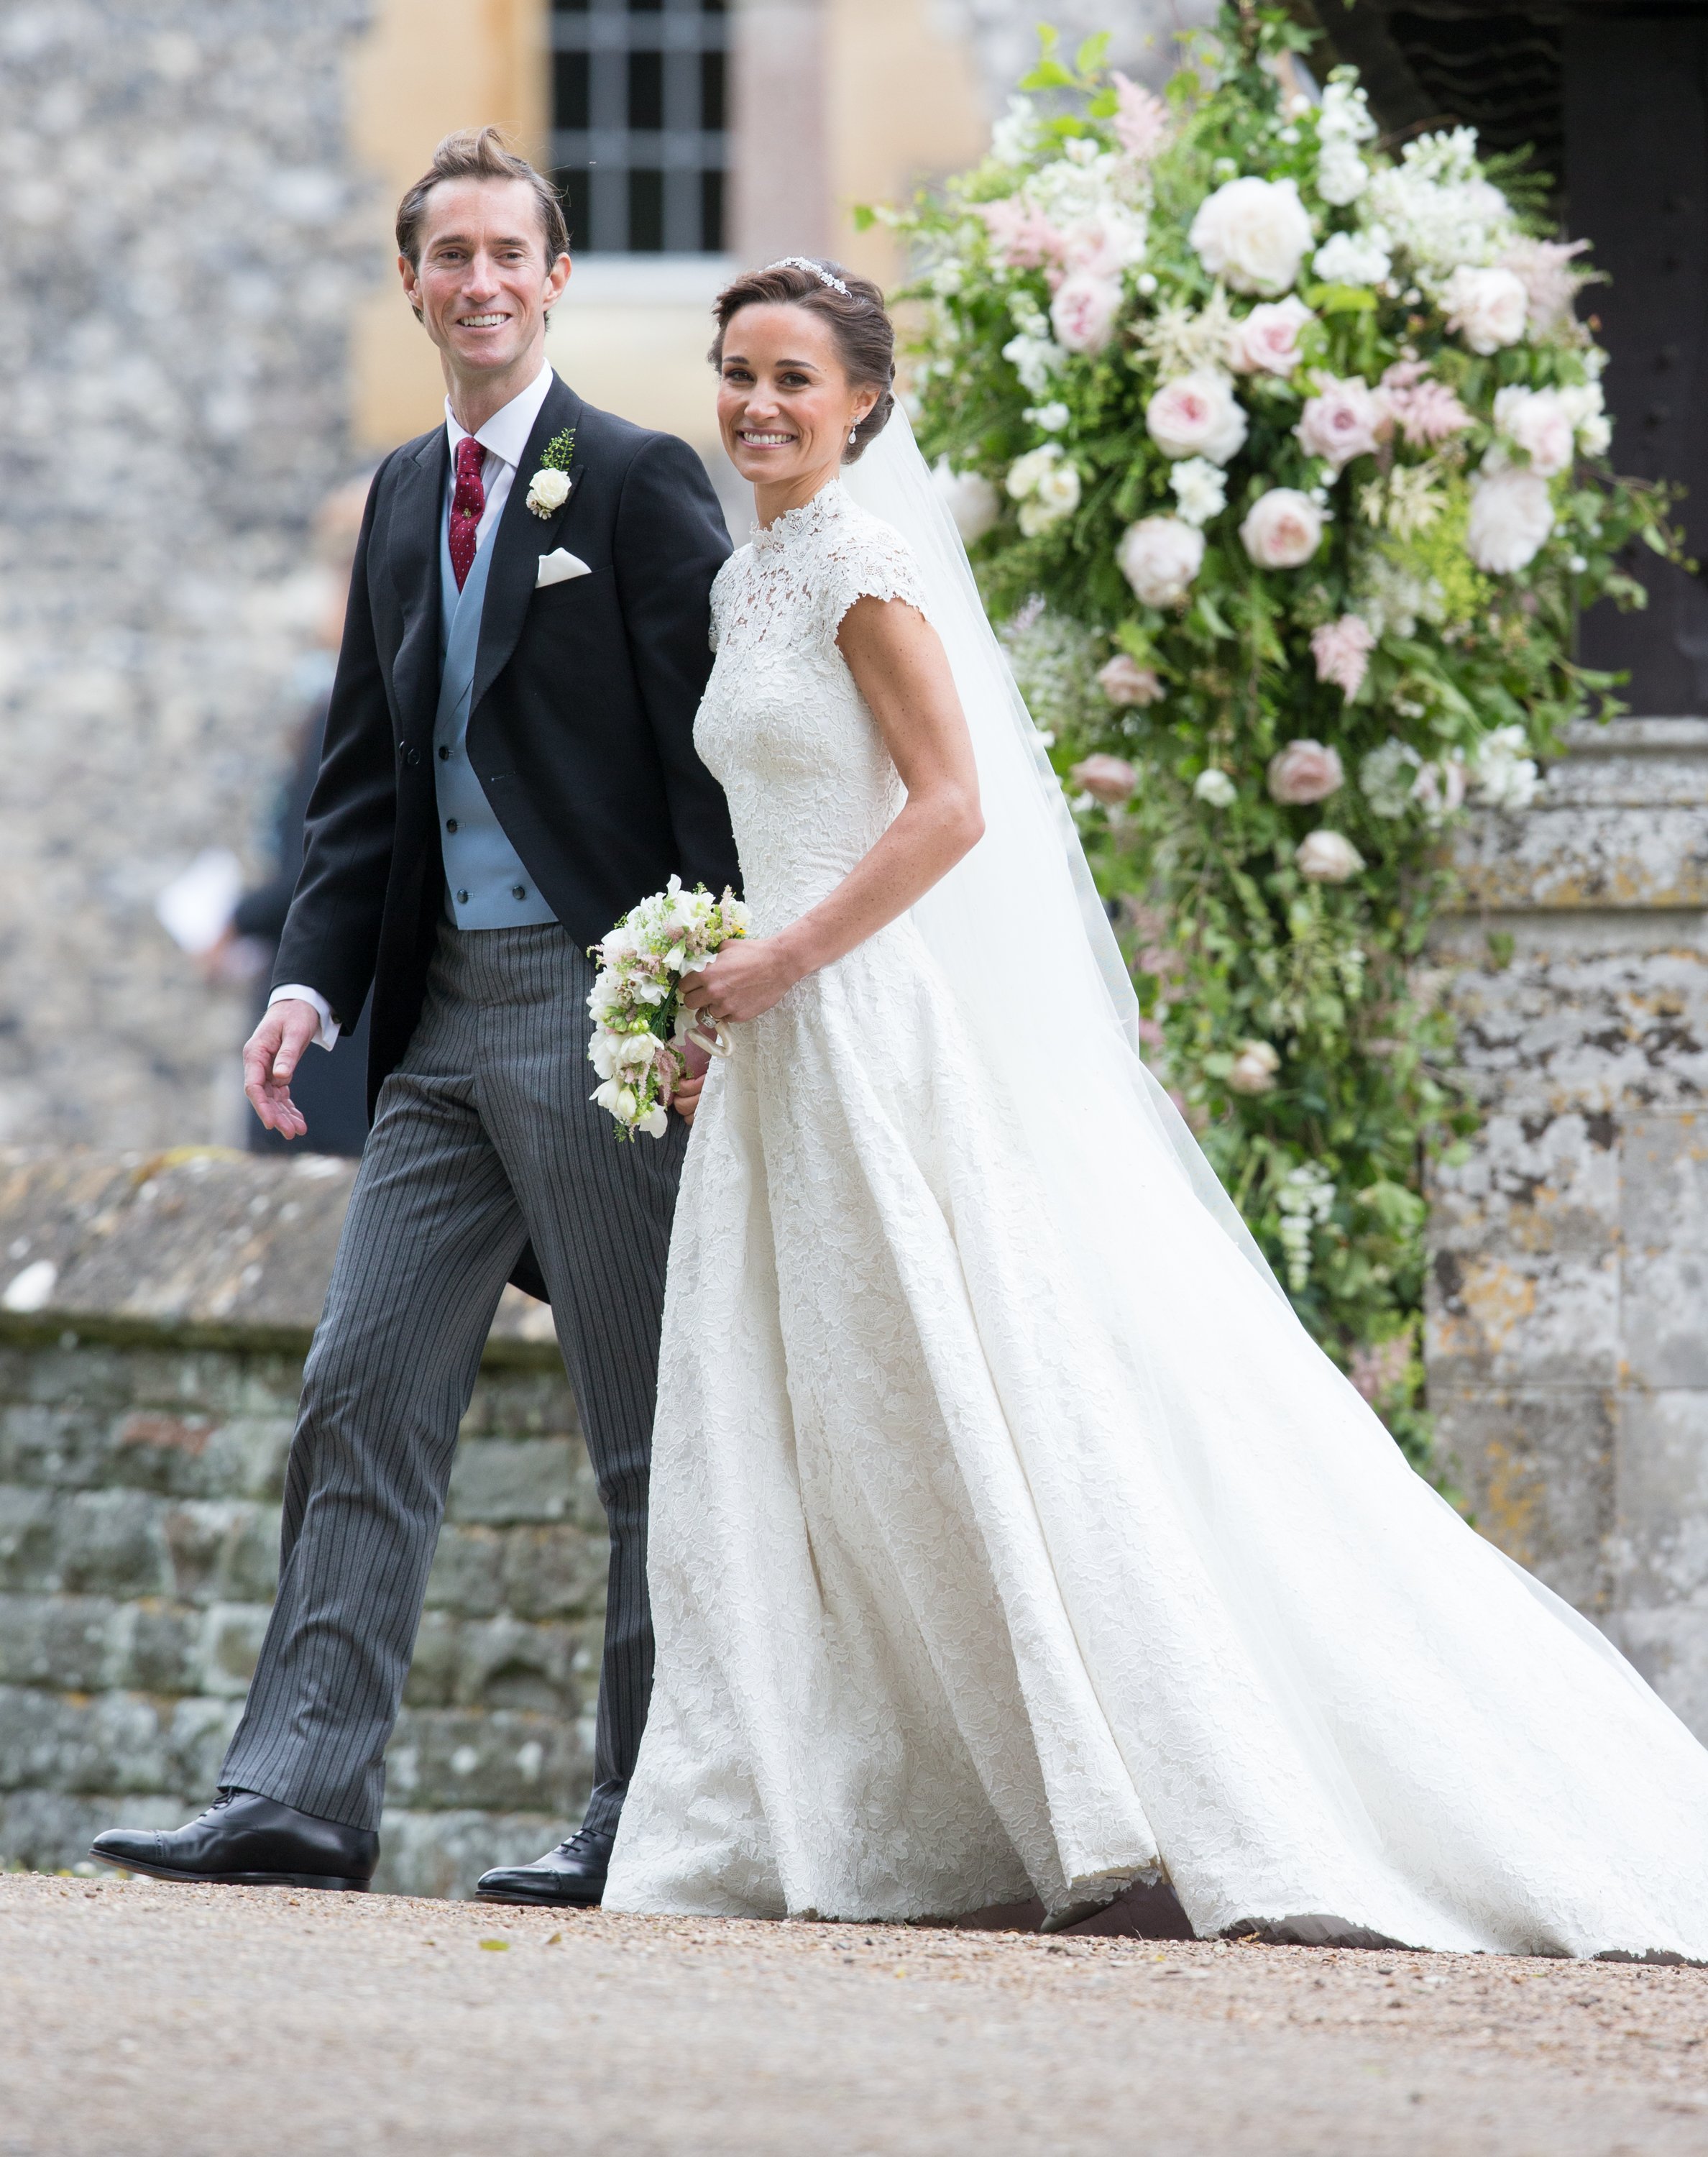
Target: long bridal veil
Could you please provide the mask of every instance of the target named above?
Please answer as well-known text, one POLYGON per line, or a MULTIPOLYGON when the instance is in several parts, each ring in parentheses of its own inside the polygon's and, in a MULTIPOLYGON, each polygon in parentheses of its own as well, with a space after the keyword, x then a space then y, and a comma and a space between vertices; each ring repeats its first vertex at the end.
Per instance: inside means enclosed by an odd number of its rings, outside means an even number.
POLYGON ((1106 1224, 1139 1141, 1147 1156, 1172 1161, 1199 1201, 1279 1295, 1281 1292, 1258 1247, 1170 1097, 1141 1059, 1135 993, 1057 780, 983 605, 962 541, 916 442, 905 409, 898 403, 886 429, 842 481, 851 497, 903 534, 918 562, 931 619, 944 642, 974 740, 986 829, 981 842, 914 909, 914 918, 962 1004, 990 1068, 1001 1072, 1033 1138, 1055 1169, 1054 1198, 1077 1217, 1063 1223, 1076 1246, 1093 1220, 1106 1224))

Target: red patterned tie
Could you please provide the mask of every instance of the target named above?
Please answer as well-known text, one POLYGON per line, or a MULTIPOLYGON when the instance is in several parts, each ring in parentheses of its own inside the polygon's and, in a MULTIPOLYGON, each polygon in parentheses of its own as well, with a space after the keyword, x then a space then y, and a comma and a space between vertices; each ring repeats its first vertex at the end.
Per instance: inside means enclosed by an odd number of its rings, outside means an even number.
POLYGON ((459 591, 462 590, 476 553, 476 535, 486 499, 482 478, 483 448, 476 438, 467 435, 458 442, 456 457, 456 481, 450 510, 449 542, 450 559, 459 591))

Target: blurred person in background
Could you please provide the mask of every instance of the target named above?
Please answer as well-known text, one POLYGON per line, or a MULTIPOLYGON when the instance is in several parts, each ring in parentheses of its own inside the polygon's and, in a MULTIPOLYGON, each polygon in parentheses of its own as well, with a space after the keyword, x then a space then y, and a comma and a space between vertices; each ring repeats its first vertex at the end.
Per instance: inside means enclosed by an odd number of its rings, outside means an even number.
MULTIPOLYGON (((299 678, 305 709, 296 733, 291 766, 280 784, 270 836, 274 873, 239 898, 224 935, 203 960, 205 970, 216 977, 237 943, 256 946, 255 974, 260 986, 254 1015, 257 1021, 265 1009, 273 965, 303 859, 305 821, 320 766, 337 657, 342 636, 351 572, 372 474, 365 473, 327 496, 315 521, 315 553, 329 579, 326 602, 316 626, 315 649, 306 656, 299 678)), ((314 1151, 359 1157, 368 1133, 368 1006, 365 1003, 358 1024, 339 1037, 330 1054, 306 1059, 297 1073, 294 1095, 308 1121, 314 1151)), ((281 1135, 250 1117, 245 1135, 250 1151, 284 1153, 289 1143, 281 1135)))

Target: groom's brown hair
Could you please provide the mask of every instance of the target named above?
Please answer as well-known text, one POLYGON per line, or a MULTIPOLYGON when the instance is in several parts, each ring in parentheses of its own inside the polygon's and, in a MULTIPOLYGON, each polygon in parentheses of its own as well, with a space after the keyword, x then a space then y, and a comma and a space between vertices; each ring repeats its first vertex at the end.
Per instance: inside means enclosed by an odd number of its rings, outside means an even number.
POLYGON ((541 217, 547 265, 569 251, 569 237, 559 195, 549 180, 525 159, 508 150, 500 129, 490 125, 449 135, 436 147, 428 171, 404 194, 396 217, 396 238, 399 252, 419 270, 421 230, 430 190, 443 182, 462 179, 522 181, 532 188, 541 217))

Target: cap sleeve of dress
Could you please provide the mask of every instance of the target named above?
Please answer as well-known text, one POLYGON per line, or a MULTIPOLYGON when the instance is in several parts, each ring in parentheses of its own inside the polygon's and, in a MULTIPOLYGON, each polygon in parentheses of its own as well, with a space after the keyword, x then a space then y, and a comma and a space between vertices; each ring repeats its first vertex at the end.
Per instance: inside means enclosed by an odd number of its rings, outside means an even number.
POLYGON ((833 637, 848 610, 862 597, 902 600, 929 617, 920 574, 913 551, 900 533, 883 521, 857 508, 840 518, 826 536, 823 565, 824 628, 833 637))

